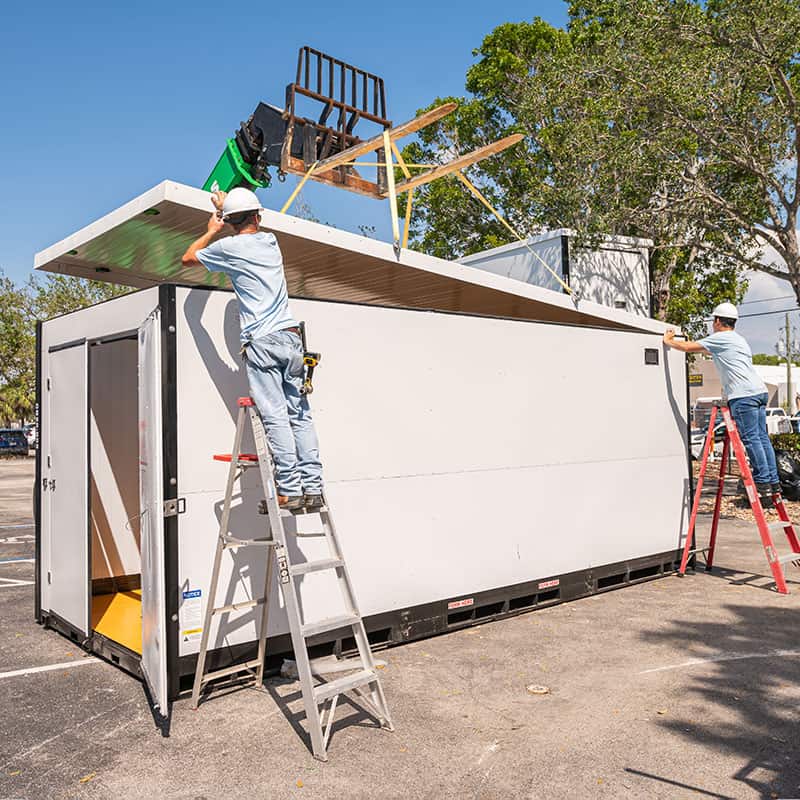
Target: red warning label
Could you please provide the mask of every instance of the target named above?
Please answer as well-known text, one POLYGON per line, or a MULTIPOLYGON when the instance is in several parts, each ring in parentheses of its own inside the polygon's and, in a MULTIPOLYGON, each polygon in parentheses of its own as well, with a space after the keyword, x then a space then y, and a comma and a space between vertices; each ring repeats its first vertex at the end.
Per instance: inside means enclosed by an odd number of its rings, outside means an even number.
POLYGON ((471 606, 474 604, 474 598, 461 599, 463 600, 453 601, 448 603, 448 610, 471 606))
POLYGON ((542 589, 558 587, 560 583, 560 579, 555 579, 548 581, 538 583, 538 589, 542 589))

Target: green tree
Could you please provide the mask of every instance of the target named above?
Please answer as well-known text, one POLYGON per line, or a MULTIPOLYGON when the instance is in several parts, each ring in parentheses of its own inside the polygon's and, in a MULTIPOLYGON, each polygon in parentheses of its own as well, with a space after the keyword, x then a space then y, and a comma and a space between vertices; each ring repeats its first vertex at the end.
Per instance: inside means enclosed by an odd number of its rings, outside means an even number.
POLYGON ((53 275, 31 277, 24 285, 18 286, 0 271, 0 419, 16 423, 32 418, 35 405, 35 335, 36 321, 50 318, 91 305, 130 291, 129 287, 65 276, 53 275))
POLYGON ((35 335, 30 322, 29 299, 25 291, 18 288, 11 279, 0 273, 0 418, 5 424, 20 423, 32 416, 34 405, 35 335))
MULTIPOLYGON (((657 316, 683 324, 701 319, 719 299, 739 299, 744 290, 741 269, 750 266, 790 280, 800 300, 800 257, 797 250, 798 162, 798 70, 800 11, 796 0, 718 0, 702 5, 684 0, 592 0, 571 3, 568 31, 557 30, 540 20, 502 25, 489 34, 475 53, 479 60, 467 73, 466 89, 473 94, 455 113, 430 129, 405 151, 410 159, 440 161, 518 129, 527 134, 525 144, 470 168, 470 176, 524 236, 544 227, 569 226, 589 241, 602 233, 643 236, 652 239, 653 298, 657 316), (773 245, 788 266, 785 270, 760 263, 760 251, 765 243, 773 245)), ((510 240, 454 179, 434 182, 419 193, 412 229, 417 247, 450 258, 510 240)))

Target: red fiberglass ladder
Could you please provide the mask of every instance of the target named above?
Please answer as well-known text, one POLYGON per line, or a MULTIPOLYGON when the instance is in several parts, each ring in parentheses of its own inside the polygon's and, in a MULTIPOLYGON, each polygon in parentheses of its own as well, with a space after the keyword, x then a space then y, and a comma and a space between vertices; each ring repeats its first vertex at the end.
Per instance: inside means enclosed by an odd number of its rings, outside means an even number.
POLYGON ((800 541, 786 510, 781 493, 773 494, 773 501, 780 520, 772 523, 767 522, 746 456, 743 444, 728 407, 718 401, 712 408, 685 545, 679 570, 681 576, 685 574, 689 556, 695 553, 706 553, 705 571, 712 570, 724 483, 724 477, 729 458, 731 445, 738 464, 748 499, 752 509, 767 559, 779 593, 788 594, 783 568, 784 563, 791 562, 800 567, 800 541), (704 480, 714 437, 713 432, 718 408, 722 415, 727 431, 724 441, 709 544, 707 548, 692 549, 696 522, 704 480), (772 538, 772 530, 783 530, 793 552, 787 555, 778 556, 772 538))

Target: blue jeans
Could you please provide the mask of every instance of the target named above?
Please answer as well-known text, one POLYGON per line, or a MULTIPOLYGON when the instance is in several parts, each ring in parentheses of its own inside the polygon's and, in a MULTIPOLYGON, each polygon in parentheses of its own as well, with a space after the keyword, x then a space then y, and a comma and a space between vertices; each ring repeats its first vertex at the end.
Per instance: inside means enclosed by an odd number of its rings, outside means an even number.
POLYGON ((299 496, 303 494, 320 494, 322 490, 322 466, 320 461, 318 441, 308 401, 300 391, 304 379, 303 350, 300 337, 291 331, 279 331, 248 342, 245 351, 245 359, 251 394, 264 424, 275 464, 275 479, 279 494, 287 496, 299 496))
POLYGON ((754 481, 758 484, 778 484, 779 479, 774 451, 767 430, 766 417, 767 393, 731 399, 728 404, 732 415, 746 449, 750 461, 754 481))

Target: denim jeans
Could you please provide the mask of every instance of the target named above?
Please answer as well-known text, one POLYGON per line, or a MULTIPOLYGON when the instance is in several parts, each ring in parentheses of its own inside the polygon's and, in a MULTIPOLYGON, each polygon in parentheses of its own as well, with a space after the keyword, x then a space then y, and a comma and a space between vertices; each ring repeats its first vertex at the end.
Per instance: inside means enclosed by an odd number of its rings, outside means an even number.
POLYGON ((248 341, 245 351, 245 359, 251 394, 264 424, 275 463, 275 479, 279 494, 287 496, 298 496, 304 494, 319 494, 322 490, 322 466, 320 461, 318 441, 308 401, 300 392, 304 376, 302 341, 297 334, 289 331, 278 331, 269 335, 248 341))
POLYGON ((767 430, 766 417, 767 393, 731 399, 728 405, 749 457, 754 481, 758 484, 777 484, 779 479, 774 451, 767 430))

